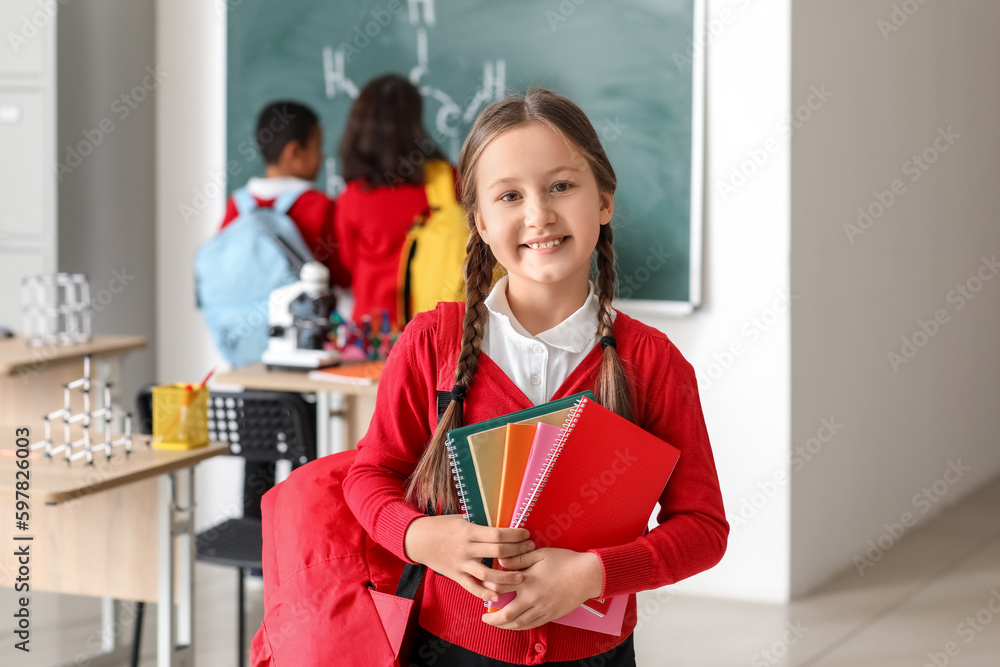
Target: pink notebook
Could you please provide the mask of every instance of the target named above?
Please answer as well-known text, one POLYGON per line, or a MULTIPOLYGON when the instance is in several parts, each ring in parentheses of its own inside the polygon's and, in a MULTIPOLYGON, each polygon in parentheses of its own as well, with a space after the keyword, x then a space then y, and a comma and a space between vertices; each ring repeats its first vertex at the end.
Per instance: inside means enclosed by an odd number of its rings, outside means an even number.
MULTIPOLYGON (((584 605, 551 622, 613 635, 620 636, 624 615, 628 600, 628 595, 620 595, 610 599, 607 611, 602 617, 584 605)), ((501 609, 516 597, 515 592, 501 594, 497 602, 492 603, 495 608, 501 609)))
POLYGON ((518 526, 525 507, 535 486, 539 476, 544 471, 546 462, 550 457, 557 442, 562 428, 539 422, 537 428, 523 476, 518 496, 517 508, 514 513, 510 526, 518 526))

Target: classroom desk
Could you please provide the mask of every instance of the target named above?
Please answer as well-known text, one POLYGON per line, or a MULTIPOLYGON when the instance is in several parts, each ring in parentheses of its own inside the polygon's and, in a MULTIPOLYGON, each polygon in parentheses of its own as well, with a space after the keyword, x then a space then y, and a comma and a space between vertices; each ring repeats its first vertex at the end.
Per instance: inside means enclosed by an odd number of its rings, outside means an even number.
MULTIPOLYGON (((51 459, 30 458, 29 528, 26 532, 15 531, 14 518, 16 460, 13 455, 15 427, 4 425, 0 439, 0 495, 0 563, 0 586, 14 587, 16 572, 12 546, 30 545, 30 590, 104 597, 109 604, 112 598, 157 602, 157 665, 163 667, 193 666, 194 578, 194 466, 205 459, 228 453, 228 444, 215 442, 186 452, 148 448, 149 435, 134 435, 133 451, 127 458, 122 447, 115 448, 109 463, 102 452, 91 467, 80 460, 68 465, 57 456, 51 459), (14 539, 31 535, 32 541, 14 539)), ((89 665, 122 664, 124 652, 114 644, 116 614, 104 606, 101 636, 104 651, 87 656, 89 665)), ((44 640, 33 633, 32 641, 44 640)))
POLYGON ((354 448, 367 430, 374 411, 378 382, 366 385, 325 381, 310 380, 306 372, 282 371, 268 371, 263 364, 253 364, 216 376, 216 381, 221 384, 238 385, 248 389, 310 393, 316 393, 317 421, 317 456, 324 456, 331 453, 354 448), (340 428, 334 429, 331 420, 335 420, 340 428))
POLYGON ((26 345, 22 337, 16 335, 5 339, 0 339, 0 376, 12 375, 20 371, 28 372, 38 370, 37 366, 46 364, 59 363, 81 359, 88 354, 94 357, 106 357, 144 348, 147 340, 141 336, 94 336, 90 342, 70 345, 48 345, 40 347, 31 347, 26 345))

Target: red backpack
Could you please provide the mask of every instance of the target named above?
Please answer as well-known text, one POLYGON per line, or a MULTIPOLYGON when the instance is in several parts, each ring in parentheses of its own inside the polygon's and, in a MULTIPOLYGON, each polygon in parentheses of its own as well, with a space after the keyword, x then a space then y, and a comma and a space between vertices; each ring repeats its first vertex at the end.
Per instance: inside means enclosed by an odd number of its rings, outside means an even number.
MULTIPOLYGON (((411 605, 423 578, 425 566, 407 565, 367 535, 344 499, 342 481, 357 455, 355 449, 320 458, 294 470, 289 477, 264 494, 261 503, 263 547, 262 555, 265 609, 264 620, 251 641, 251 664, 255 667, 327 667, 331 665, 363 665, 367 667, 399 666, 400 640, 412 613, 411 605)), ((440 302, 436 309, 438 321, 437 363, 438 419, 450 401, 455 366, 460 348, 464 303, 440 302)))

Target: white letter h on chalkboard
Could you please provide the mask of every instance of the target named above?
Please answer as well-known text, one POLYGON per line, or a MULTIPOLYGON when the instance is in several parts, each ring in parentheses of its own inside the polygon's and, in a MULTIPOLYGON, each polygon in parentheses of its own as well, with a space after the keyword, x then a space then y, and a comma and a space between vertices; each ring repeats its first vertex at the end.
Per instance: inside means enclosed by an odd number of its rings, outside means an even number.
POLYGON ((428 26, 434 27, 435 22, 434 0, 409 0, 409 18, 411 25, 418 25, 420 21, 418 5, 424 5, 424 15, 423 22, 428 26))

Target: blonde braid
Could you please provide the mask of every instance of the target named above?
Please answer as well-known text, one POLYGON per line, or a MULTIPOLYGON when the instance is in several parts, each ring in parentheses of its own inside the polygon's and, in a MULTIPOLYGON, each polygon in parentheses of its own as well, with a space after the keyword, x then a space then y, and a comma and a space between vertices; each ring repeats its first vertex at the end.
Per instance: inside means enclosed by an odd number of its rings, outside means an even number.
MULTIPOLYGON (((470 232, 463 269, 466 287, 466 310, 463 321, 462 342, 455 371, 455 385, 466 390, 470 387, 478 367, 479 356, 487 320, 487 309, 484 303, 492 285, 496 260, 491 250, 474 227, 470 232)), ((430 500, 441 502, 443 514, 459 512, 459 499, 452 479, 450 462, 445 444, 447 432, 464 424, 463 401, 453 398, 441 417, 430 442, 409 480, 406 499, 417 507, 424 508, 430 500)))
MULTIPOLYGON (((596 399, 605 407, 628 420, 633 420, 633 405, 631 385, 615 347, 608 345, 604 349, 595 390, 596 399)), ((613 336, 612 303, 616 288, 615 265, 615 254, 612 243, 613 233, 610 223, 601 226, 598 243, 596 248, 598 272, 597 283, 599 304, 598 319, 598 332, 601 337, 613 336)))

